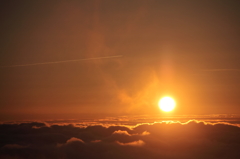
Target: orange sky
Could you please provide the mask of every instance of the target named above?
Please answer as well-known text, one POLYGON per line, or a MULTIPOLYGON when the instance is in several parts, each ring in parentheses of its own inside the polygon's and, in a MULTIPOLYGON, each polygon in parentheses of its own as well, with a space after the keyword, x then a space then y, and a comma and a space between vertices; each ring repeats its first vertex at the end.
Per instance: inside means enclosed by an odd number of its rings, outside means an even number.
POLYGON ((240 39, 239 2, 235 1, 214 0, 210 1, 196 1, 186 0, 182 1, 152 0, 148 1, 142 0, 117 1, 104 0, 60 1, 33 1, 24 3, 11 1, 1 2, 1 17, 0 72, 1 76, 0 83, 1 88, 0 95, 0 113, 2 119, 27 118, 34 116, 38 118, 69 118, 92 114, 96 115, 157 114, 162 115, 157 105, 158 101, 162 96, 169 95, 175 98, 177 106, 173 114, 177 115, 192 114, 240 114, 240 53, 240 48, 238 43, 240 39), (42 63, 100 57, 115 56, 121 55, 123 57, 50 64, 9 67, 10 66, 42 63))

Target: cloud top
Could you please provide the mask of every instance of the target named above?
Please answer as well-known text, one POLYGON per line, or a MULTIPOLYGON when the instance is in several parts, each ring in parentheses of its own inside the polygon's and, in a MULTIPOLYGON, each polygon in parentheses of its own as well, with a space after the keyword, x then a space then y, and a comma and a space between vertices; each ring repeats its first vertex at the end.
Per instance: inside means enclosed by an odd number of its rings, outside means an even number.
POLYGON ((0 127, 1 131, 0 144, 0 158, 20 159, 25 158, 62 158, 66 159, 83 158, 93 159, 94 158, 102 158, 106 159, 115 158, 138 158, 143 159, 151 158, 155 159, 159 158, 174 159, 182 159, 199 158, 210 159, 219 158, 223 159, 236 158, 240 157, 239 148, 240 150, 240 128, 236 126, 220 123, 211 124, 206 122, 190 121, 185 123, 175 122, 169 122, 142 124, 136 125, 135 127, 119 126, 113 126, 105 127, 101 125, 82 127, 78 127, 71 125, 51 125, 51 126, 41 123, 1 124, 0 127))

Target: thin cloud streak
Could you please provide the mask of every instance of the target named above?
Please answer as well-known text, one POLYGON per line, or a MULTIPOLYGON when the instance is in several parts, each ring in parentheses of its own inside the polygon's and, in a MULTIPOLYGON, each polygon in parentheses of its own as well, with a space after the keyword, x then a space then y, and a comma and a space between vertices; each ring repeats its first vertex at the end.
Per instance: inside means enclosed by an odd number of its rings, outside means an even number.
POLYGON ((215 72, 228 71, 240 71, 240 69, 205 69, 200 71, 209 72, 215 72))
POLYGON ((6 67, 19 67, 30 66, 41 65, 52 64, 65 63, 72 62, 83 61, 94 60, 103 59, 118 58, 122 57, 122 55, 114 55, 116 56, 112 56, 96 57, 92 58, 78 59, 72 60, 58 61, 50 62, 38 63, 28 64, 18 65, 4 66, 0 66, 1 68, 6 67))

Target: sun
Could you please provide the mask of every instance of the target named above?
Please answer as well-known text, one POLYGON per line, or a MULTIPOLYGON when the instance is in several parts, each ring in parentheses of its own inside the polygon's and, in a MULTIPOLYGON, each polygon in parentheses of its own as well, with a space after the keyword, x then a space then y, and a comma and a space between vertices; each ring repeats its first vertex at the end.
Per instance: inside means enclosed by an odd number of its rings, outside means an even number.
POLYGON ((175 108, 176 104, 176 103, 173 98, 169 97, 164 97, 160 99, 158 104, 160 109, 165 112, 169 112, 173 110, 175 108))

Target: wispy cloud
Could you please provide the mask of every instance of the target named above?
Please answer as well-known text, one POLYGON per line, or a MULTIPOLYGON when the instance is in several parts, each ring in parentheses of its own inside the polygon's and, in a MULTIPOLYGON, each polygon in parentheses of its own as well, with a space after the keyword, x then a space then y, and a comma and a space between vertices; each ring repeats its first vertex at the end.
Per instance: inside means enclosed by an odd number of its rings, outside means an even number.
POLYGON ((211 72, 220 72, 227 71, 225 72, 230 71, 240 71, 240 69, 203 69, 200 71, 211 72))
POLYGON ((116 55, 114 56, 108 56, 100 57, 86 58, 80 59, 70 60, 58 61, 50 62, 36 63, 28 64, 16 65, 4 66, 0 66, 1 68, 6 67, 20 67, 29 66, 42 65, 53 64, 64 63, 75 62, 84 61, 95 60, 104 59, 119 58, 123 56, 121 55, 116 55))

